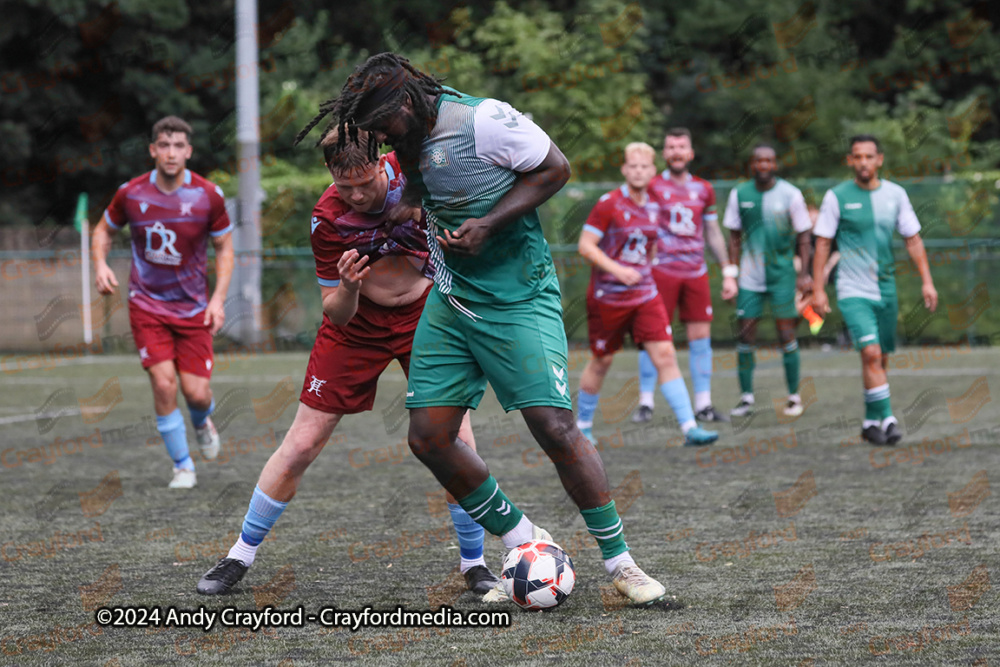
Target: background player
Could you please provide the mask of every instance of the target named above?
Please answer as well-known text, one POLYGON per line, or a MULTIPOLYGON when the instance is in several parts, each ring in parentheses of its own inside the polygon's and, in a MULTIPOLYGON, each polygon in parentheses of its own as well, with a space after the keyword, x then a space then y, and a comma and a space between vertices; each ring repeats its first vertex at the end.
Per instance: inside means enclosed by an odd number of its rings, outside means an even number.
POLYGON ((892 415, 886 370, 889 356, 895 349, 898 308, 891 232, 897 231, 904 237, 906 248, 921 277, 923 302, 932 313, 936 309, 938 296, 932 280, 925 249, 919 233, 920 225, 905 190, 899 185, 879 178, 878 173, 884 158, 877 140, 873 135, 858 135, 852 138, 848 161, 856 177, 831 189, 824 196, 814 232, 817 237, 813 271, 813 307, 822 316, 831 310, 825 290, 824 269, 833 238, 842 256, 837 266, 836 289, 838 304, 856 349, 860 350, 863 376, 865 415, 862 425, 862 438, 873 444, 896 444, 903 437, 897 421, 892 415))
MULTIPOLYGON (((396 226, 386 225, 386 214, 398 204, 406 181, 393 153, 372 159, 367 150, 350 142, 338 153, 338 133, 334 127, 321 139, 325 161, 334 181, 314 207, 310 235, 322 297, 324 316, 308 364, 297 414, 284 440, 265 465, 255 489, 238 539, 226 556, 200 579, 197 592, 204 594, 228 593, 255 560, 256 550, 293 497, 306 470, 323 449, 343 415, 372 410, 379 377, 394 358, 408 374, 413 334, 432 283, 433 266, 429 263, 425 232, 412 218, 396 226)), ((449 506, 460 544, 461 570, 470 589, 485 594, 500 581, 486 568, 483 556, 484 531, 449 497, 449 506)), ((474 449, 475 445, 467 413, 462 420, 459 436, 474 449)), ((358 137, 367 145, 367 135, 358 137)))
MULTIPOLYGON (((661 298, 672 322, 675 310, 679 305, 679 320, 684 323, 690 351, 689 363, 693 387, 696 418, 702 421, 724 422, 729 420, 713 408, 711 396, 711 381, 713 361, 710 336, 712 316, 711 295, 704 250, 707 243, 723 269, 722 299, 731 299, 737 295, 738 266, 730 264, 724 237, 718 223, 714 189, 709 182, 689 173, 688 168, 694 157, 690 131, 685 128, 673 128, 666 133, 663 154, 668 168, 654 178, 648 187, 665 212, 661 220, 657 255, 653 267, 653 275, 661 298)), ((639 352, 640 404, 631 418, 635 422, 646 422, 652 418, 653 396, 657 373, 647 353, 639 352)))
POLYGON ((224 303, 234 264, 230 224, 221 188, 184 167, 192 154, 190 126, 181 119, 170 115, 154 124, 149 152, 155 163, 155 169, 120 186, 93 233, 93 254, 98 292, 111 295, 119 285, 106 260, 113 234, 129 223, 133 258, 129 282, 129 322, 143 368, 147 370, 152 385, 157 427, 175 467, 169 488, 192 488, 196 483, 194 464, 189 454, 185 423, 177 404, 178 378, 204 458, 212 460, 219 454, 219 437, 210 416, 215 407, 210 384, 213 361, 212 339, 224 323, 224 303), (207 296, 207 241, 210 236, 216 255, 216 285, 210 300, 207 296))
POLYGON ((555 465, 565 490, 572 497, 597 541, 616 588, 635 603, 651 603, 663 597, 666 589, 636 566, 628 550, 600 456, 575 425, 568 388, 567 349, 558 279, 535 209, 567 183, 570 172, 568 161, 540 128, 506 103, 491 99, 469 97, 445 88, 395 54, 373 55, 351 75, 338 98, 322 105, 320 117, 333 111, 343 130, 355 125, 374 132, 376 140, 392 143, 416 192, 421 192, 431 225, 427 235, 437 266, 435 283, 415 334, 407 403, 411 411, 409 438, 411 449, 476 521, 510 548, 550 535, 534 526, 501 490, 482 459, 456 436, 463 413, 480 402, 488 379, 505 411, 520 410, 532 434, 555 465))
POLYGON ((588 329, 592 356, 582 374, 580 383, 577 426, 592 443, 598 444, 592 434, 593 416, 599 401, 600 390, 616 351, 621 348, 626 330, 648 354, 657 370, 660 390, 673 409, 689 446, 709 444, 717 439, 717 434, 697 427, 688 392, 678 366, 665 307, 657 295, 656 286, 651 273, 652 260, 656 252, 660 206, 648 195, 647 186, 656 173, 654 148, 644 143, 631 143, 625 147, 622 171, 627 184, 602 196, 590 214, 579 239, 579 253, 593 266, 587 301, 588 329))
POLYGON ((801 191, 776 175, 778 169, 775 150, 770 145, 758 145, 753 150, 750 166, 753 179, 732 189, 726 206, 723 225, 730 230, 730 256, 740 260, 739 290, 737 304, 738 330, 738 371, 741 399, 730 415, 746 416, 754 407, 753 378, 757 325, 763 313, 764 302, 769 301, 782 347, 785 376, 789 394, 784 414, 790 416, 802 415, 802 402, 798 392, 800 370, 798 346, 795 333, 799 315, 796 309, 796 289, 805 294, 812 289, 812 278, 808 275, 812 223, 801 191), (797 253, 801 269, 797 277, 793 257, 797 253))

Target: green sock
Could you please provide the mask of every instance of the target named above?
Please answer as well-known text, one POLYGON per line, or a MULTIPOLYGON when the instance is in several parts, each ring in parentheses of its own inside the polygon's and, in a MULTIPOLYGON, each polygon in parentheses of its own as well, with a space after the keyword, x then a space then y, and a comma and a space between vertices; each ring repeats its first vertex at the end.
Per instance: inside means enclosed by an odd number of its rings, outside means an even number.
POLYGON ((783 362, 787 386, 789 394, 798 394, 800 378, 800 359, 797 341, 793 341, 784 347, 783 362))
POLYGON ((755 359, 754 346, 740 343, 737 345, 739 385, 742 393, 753 394, 753 374, 755 366, 755 359))
POLYGON ((865 419, 882 421, 891 414, 889 385, 885 384, 878 387, 864 390, 864 397, 866 410, 865 419))
POLYGON ((615 502, 613 500, 605 506, 581 511, 588 530, 596 539, 601 550, 603 559, 608 559, 630 550, 624 539, 623 527, 619 516, 615 508, 615 502))
POLYGON ((493 535, 500 536, 514 529, 521 520, 523 513, 510 501, 499 487, 494 477, 490 475, 481 485, 468 496, 457 501, 462 508, 479 524, 487 531, 493 535))

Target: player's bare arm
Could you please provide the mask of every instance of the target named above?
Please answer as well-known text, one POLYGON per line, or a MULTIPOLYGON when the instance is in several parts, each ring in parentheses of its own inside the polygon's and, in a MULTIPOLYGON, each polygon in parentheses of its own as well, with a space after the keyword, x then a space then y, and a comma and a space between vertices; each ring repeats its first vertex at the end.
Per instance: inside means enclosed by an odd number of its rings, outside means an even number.
MULTIPOLYGON (((729 237, 729 256, 737 260, 741 257, 742 238, 742 230, 730 230, 729 237)), ((733 295, 728 297, 724 296, 724 300, 730 300, 736 295, 733 295)), ((738 292, 738 283, 737 285, 737 294, 738 292)))
POLYGON ((828 238, 817 236, 816 241, 815 255, 813 259, 813 292, 812 303, 814 310, 821 315, 827 315, 830 311, 829 301, 825 290, 828 273, 824 269, 829 256, 832 240, 828 238))
POLYGON ((630 286, 638 284, 642 279, 642 274, 634 268, 621 264, 607 255, 598 245, 600 238, 592 232, 582 231, 578 246, 579 254, 592 265, 615 276, 623 284, 630 286))
POLYGON ((340 284, 335 287, 329 287, 321 286, 323 310, 333 323, 340 326, 347 324, 356 314, 358 306, 358 299, 364 279, 370 274, 371 268, 366 265, 368 256, 359 256, 358 250, 352 249, 344 253, 338 262, 338 271, 340 275, 340 284))
POLYGON ((932 280, 925 248, 920 235, 916 234, 905 239, 906 250, 917 268, 922 280, 922 294, 925 306, 932 312, 936 310, 938 299, 938 295, 932 280))
MULTIPOLYGON (((705 238, 706 243, 721 266, 726 268, 730 263, 730 255, 727 250, 726 242, 717 219, 704 220, 705 238)), ((738 286, 736 278, 724 275, 721 295, 724 300, 734 299, 738 292, 738 286)))
POLYGON ((119 285, 114 273, 107 263, 107 257, 115 230, 108 225, 106 220, 102 217, 100 221, 95 227, 92 237, 92 258, 95 268, 97 292, 105 295, 114 293, 119 285))
POLYGON ((510 222, 538 207, 561 189, 569 179, 571 172, 569 162, 555 144, 550 142, 549 151, 542 163, 532 171, 523 173, 509 190, 486 216, 478 219, 468 219, 453 233, 447 230, 437 240, 445 249, 460 255, 474 256, 478 254, 487 238, 510 222))
POLYGON ((204 324, 210 327, 212 335, 216 334, 224 324, 225 318, 224 304, 232 276, 234 265, 234 250, 231 232, 215 237, 211 237, 216 256, 216 285, 213 293, 206 307, 204 324))
POLYGON ((797 290, 803 293, 807 293, 812 290, 813 284, 813 280, 808 271, 809 261, 811 250, 811 231, 807 231, 797 234, 796 240, 797 244, 796 251, 796 255, 799 260, 799 272, 797 278, 797 290))

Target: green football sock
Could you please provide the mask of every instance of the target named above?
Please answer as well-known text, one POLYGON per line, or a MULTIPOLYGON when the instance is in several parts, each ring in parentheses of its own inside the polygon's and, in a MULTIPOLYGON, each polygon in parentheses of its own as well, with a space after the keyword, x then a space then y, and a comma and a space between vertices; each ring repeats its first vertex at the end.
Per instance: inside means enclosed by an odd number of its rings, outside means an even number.
POLYGON ((755 367, 755 350, 754 346, 740 343, 737 345, 739 385, 742 393, 753 394, 753 375, 755 367))
POLYGON ((882 386, 864 390, 865 410, 865 420, 874 420, 881 421, 891 415, 889 384, 883 384, 882 386))
POLYGON ((581 511, 588 530, 595 538, 601 550, 602 558, 606 560, 630 550, 624 539, 623 526, 615 507, 615 502, 613 500, 605 506, 581 511))
POLYGON ((521 520, 523 513, 510 501, 499 487, 494 477, 490 475, 481 485, 468 496, 457 501, 471 518, 493 535, 500 536, 514 529, 521 520))
POLYGON ((799 389, 800 375, 800 356, 797 341, 793 341, 784 347, 783 362, 787 386, 789 394, 797 394, 799 389))

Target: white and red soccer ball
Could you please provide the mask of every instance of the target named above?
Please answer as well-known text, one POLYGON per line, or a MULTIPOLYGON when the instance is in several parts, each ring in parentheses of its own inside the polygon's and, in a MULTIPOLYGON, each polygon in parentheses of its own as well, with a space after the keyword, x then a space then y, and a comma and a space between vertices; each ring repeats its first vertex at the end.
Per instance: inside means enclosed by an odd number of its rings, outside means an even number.
POLYGON ((528 610, 538 610, 554 608, 563 602, 569 595, 575 583, 575 572, 569 555, 553 542, 538 540, 526 543, 511 550, 505 558, 500 578, 507 596, 521 607, 528 610))

